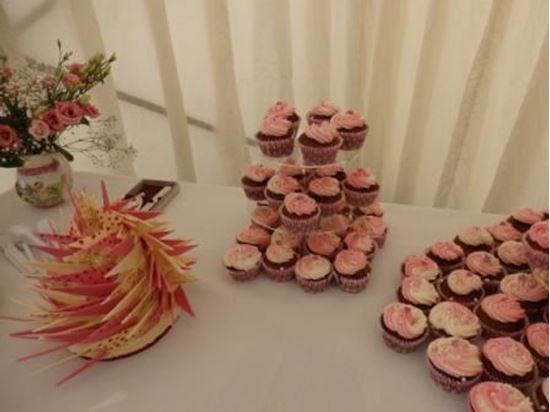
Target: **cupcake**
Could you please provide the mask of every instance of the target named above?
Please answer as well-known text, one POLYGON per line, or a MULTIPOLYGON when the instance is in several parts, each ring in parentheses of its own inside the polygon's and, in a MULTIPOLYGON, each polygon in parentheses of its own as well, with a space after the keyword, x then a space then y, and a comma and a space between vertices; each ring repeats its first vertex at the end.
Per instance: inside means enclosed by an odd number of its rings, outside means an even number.
POLYGON ((431 330, 434 336, 439 337, 449 337, 451 336, 471 340, 476 338, 481 333, 481 326, 478 317, 469 309, 465 306, 455 302, 444 301, 439 303, 433 307, 430 311, 428 318, 431 330))
POLYGON ((265 200, 265 196, 264 192, 268 181, 274 174, 274 170, 260 164, 255 164, 248 167, 244 175, 241 180, 241 183, 244 191, 247 198, 253 201, 261 201, 265 200))
POLYGON ((549 279, 548 274, 549 276, 548 270, 537 268, 533 268, 532 273, 533 277, 543 286, 547 289, 549 288, 549 279))
POLYGON ((328 165, 316 168, 313 174, 314 178, 327 177, 331 177, 337 179, 341 183, 346 179, 347 175, 342 166, 336 164, 328 165))
POLYGON ((427 280, 427 281, 434 282, 440 277, 441 271, 438 265, 431 259, 425 255, 410 255, 403 261, 401 268, 402 276, 407 277, 420 277, 427 280))
POLYGON ((507 221, 503 221, 485 228, 490 233, 494 240, 496 245, 511 240, 517 241, 521 240, 522 233, 516 229, 507 221))
POLYGON ((274 115, 271 115, 263 120, 262 126, 260 130, 256 135, 259 147, 262 153, 267 156, 278 158, 291 155, 294 148, 294 130, 291 122, 283 117, 274 115))
POLYGON ((291 193, 286 196, 280 213, 283 225, 291 230, 307 232, 312 230, 317 226, 320 215, 320 209, 314 199, 303 193, 291 193))
POLYGON ((332 117, 331 122, 339 133, 343 140, 341 150, 347 151, 358 150, 363 146, 369 128, 364 118, 355 110, 347 110, 346 112, 338 113, 332 117))
POLYGON ((304 291, 311 293, 317 293, 325 291, 329 287, 331 280, 331 275, 332 267, 330 261, 322 256, 310 254, 300 258, 296 264, 295 271, 296 279, 304 291))
POLYGON ((548 378, 540 379, 536 384, 532 386, 530 394, 536 412, 548 412, 549 408, 549 402, 548 393, 549 385, 548 378))
POLYGON ((297 255, 291 248, 274 243, 271 243, 267 249, 262 261, 264 270, 265 270, 267 276, 273 280, 280 282, 290 281, 294 276, 294 267, 298 259, 297 255))
POLYGON ((315 124, 308 126, 303 134, 298 138, 298 142, 305 164, 312 165, 322 165, 334 163, 336 159, 338 151, 341 145, 342 141, 335 129, 329 123, 324 123, 319 125, 315 124))
POLYGON ((504 277, 505 273, 504 269, 497 258, 493 255, 487 252, 480 251, 471 253, 465 260, 465 268, 478 275, 483 279, 484 289, 487 294, 493 293, 497 291, 500 280, 504 277))
POLYGON ((280 217, 278 211, 269 206, 258 206, 252 211, 251 216, 251 220, 253 224, 260 226, 270 231, 271 231, 278 227, 280 223, 280 217))
POLYGON ((477 346, 464 339, 453 337, 437 338, 429 344, 426 353, 426 357, 431 377, 436 385, 446 391, 456 393, 466 392, 482 379, 483 368, 480 351, 477 346))
POLYGON ((378 195, 380 187, 370 169, 366 168, 358 168, 350 173, 343 183, 343 187, 347 202, 351 205, 357 207, 367 206, 373 203, 376 199, 378 195))
POLYGON ((492 252, 494 245, 494 241, 490 233, 481 227, 473 226, 468 228, 467 228, 461 232, 455 237, 454 242, 461 247, 466 255, 476 251, 481 251, 492 252))
POLYGON ((308 186, 308 193, 312 198, 316 200, 321 210, 321 214, 324 216, 337 213, 345 207, 345 200, 339 183, 337 179, 330 177, 320 177, 312 180, 308 186))
POLYGON ((515 229, 523 233, 527 231, 532 225, 542 220, 544 216, 542 212, 534 209, 528 208, 522 208, 524 209, 519 209, 513 212, 507 219, 512 225, 515 229))
POLYGON ((272 208, 277 209, 283 204, 284 199, 287 194, 301 191, 301 187, 297 180, 289 176, 277 174, 272 177, 268 180, 267 186, 265 190, 265 197, 269 204, 272 208))
POLYGON ((369 264, 366 255, 362 252, 355 250, 341 250, 336 256, 334 261, 333 272, 336 280, 341 290, 350 293, 357 293, 361 291, 365 288, 371 273, 371 268, 369 264))
POLYGON ((519 339, 522 334, 527 323, 526 313, 517 300, 504 294, 495 294, 484 297, 475 311, 482 325, 483 331, 483 336, 487 338, 498 337, 510 337, 519 339))
POLYGON ((339 112, 338 108, 330 102, 326 101, 320 101, 308 112, 306 117, 308 125, 315 124, 321 124, 325 122, 329 122, 335 114, 339 112))
POLYGON ((480 277, 467 270, 462 269, 458 269, 453 271, 447 276, 438 282, 437 288, 442 300, 453 301, 457 302, 471 309, 475 307, 484 296, 483 285, 482 281, 480 277))
POLYGON ((526 248, 526 254, 530 268, 538 268, 547 269, 549 261, 548 221, 543 221, 533 225, 523 237, 523 242, 526 248))
POLYGON ((440 298, 433 284, 432 284, 425 279, 418 277, 406 277, 401 280, 401 283, 397 293, 398 300, 403 303, 409 304, 415 306, 427 314, 433 306, 439 302, 440 298))
POLYGON ((315 231, 308 234, 306 238, 306 252, 322 256, 332 261, 341 248, 341 240, 339 236, 332 232, 315 231))
POLYGON ((300 124, 300 118, 296 112, 294 107, 288 103, 282 101, 278 101, 267 110, 265 117, 270 117, 275 116, 284 118, 291 122, 293 131, 293 136, 295 136, 300 124))
POLYGON ((381 324, 383 332, 383 339, 387 346, 398 352, 405 353, 413 352, 417 349, 428 339, 429 333, 427 319, 423 312, 413 306, 397 302, 386 305, 381 317, 381 324))
POLYGON ((237 244, 230 247, 224 254, 223 262, 228 272, 235 280, 242 281, 252 280, 259 275, 261 264, 261 258, 262 256, 259 250, 254 246, 242 244, 244 245, 237 244))
POLYGON ((548 364, 549 358, 548 359, 549 337, 549 327, 547 323, 540 322, 529 325, 526 329, 522 338, 522 342, 526 348, 530 351, 537 366, 540 377, 547 377, 549 370, 548 364))
POLYGON ((260 251, 264 251, 270 242, 270 234, 264 229, 256 225, 252 225, 244 229, 237 234, 236 239, 237 243, 242 244, 246 244, 251 245, 257 247, 260 251))
POLYGON ((306 175, 301 167, 297 164, 295 160, 291 158, 287 158, 277 171, 277 174, 293 177, 301 186, 304 186, 306 182, 306 175))
POLYGON ((342 214, 335 214, 329 216, 321 217, 319 224, 319 228, 320 230, 333 232, 339 236, 343 236, 347 230, 350 224, 350 219, 346 216, 342 214))
POLYGON ((436 263, 444 274, 446 274, 456 269, 461 269, 464 265, 464 253, 461 247, 450 241, 440 241, 431 246, 426 253, 427 256, 436 263))
POLYGON ((273 233, 271 237, 271 244, 276 244, 290 248, 297 253, 301 253, 302 249, 303 241, 303 234, 299 232, 291 231, 283 227, 278 227, 273 233))
POLYGON ((375 201, 369 205, 356 208, 353 209, 353 215, 356 217, 360 217, 366 215, 366 216, 370 216, 383 217, 384 213, 384 211, 382 207, 378 201, 375 201))
POLYGON ((527 262, 525 247, 520 241, 509 240, 502 243, 496 250, 495 255, 500 261, 507 273, 514 273, 529 270, 529 266, 527 262))
POLYGON ((477 384, 473 387, 468 394, 468 407, 471 412, 533 412, 534 410, 530 400, 522 392, 511 385, 499 382, 488 381, 477 384))
POLYGON ((517 273, 505 276, 500 283, 499 287, 501 292, 517 300, 525 311, 529 318, 540 320, 542 312, 548 301, 548 291, 543 285, 542 286, 532 274, 524 273, 517 273))
POLYGON ((373 216, 362 216, 354 221, 351 226, 352 231, 361 231, 365 232, 374 240, 375 240, 379 247, 383 247, 386 237, 387 232, 387 228, 383 220, 383 219, 373 216))
POLYGON ((352 231, 345 236, 344 240, 344 244, 348 249, 357 250, 364 253, 371 262, 378 250, 378 244, 373 240, 369 234, 363 231, 352 231))
POLYGON ((482 360, 484 367, 484 375, 486 380, 500 382, 510 384, 521 390, 526 390, 533 382, 536 377, 536 367, 532 356, 525 346, 510 337, 489 338, 482 347, 482 360))

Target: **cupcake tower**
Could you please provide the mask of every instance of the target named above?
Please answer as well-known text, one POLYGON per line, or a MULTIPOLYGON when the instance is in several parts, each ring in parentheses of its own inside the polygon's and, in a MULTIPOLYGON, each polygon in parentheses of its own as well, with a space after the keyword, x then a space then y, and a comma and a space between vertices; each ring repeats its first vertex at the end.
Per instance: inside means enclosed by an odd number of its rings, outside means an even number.
POLYGON ((247 198, 253 205, 249 225, 236 234, 235 243, 229 247, 222 260, 229 274, 237 281, 249 281, 263 274, 277 282, 295 281, 305 292, 318 293, 326 290, 333 284, 345 292, 356 293, 365 289, 371 273, 371 263, 378 250, 383 246, 387 231, 383 217, 383 210, 377 200, 380 187, 369 168, 359 168, 347 173, 337 158, 342 151, 352 155, 364 144, 368 127, 363 117, 353 109, 342 113, 331 103, 321 102, 306 114, 307 124, 302 133, 298 133, 301 119, 292 106, 278 101, 266 112, 260 131, 255 135, 264 162, 250 165, 241 179, 242 187, 247 198))
POLYGON ((397 294, 397 301, 388 305, 381 315, 382 337, 389 347, 399 352, 413 352, 431 340, 426 350, 426 362, 432 378, 436 385, 449 392, 469 392, 468 405, 471 411, 548 411, 548 382, 541 379, 548 376, 548 213, 526 208, 516 211, 503 221, 485 228, 469 226, 450 241, 436 242, 421 253, 408 256, 401 265, 401 279, 397 294))

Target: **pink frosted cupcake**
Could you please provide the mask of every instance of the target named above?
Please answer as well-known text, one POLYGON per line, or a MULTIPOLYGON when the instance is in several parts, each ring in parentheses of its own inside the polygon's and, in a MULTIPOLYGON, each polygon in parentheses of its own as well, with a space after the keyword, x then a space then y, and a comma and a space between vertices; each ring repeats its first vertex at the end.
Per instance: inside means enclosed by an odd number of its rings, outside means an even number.
POLYGON ((276 244, 290 248, 297 253, 301 253, 303 244, 303 234, 299 232, 291 231, 283 227, 278 227, 273 233, 271 237, 271 244, 276 244))
POLYGON ((351 205, 357 207, 367 206, 373 203, 376 199, 378 195, 380 187, 370 169, 366 168, 358 168, 350 173, 343 183, 343 187, 347 202, 351 205))
POLYGON ((329 231, 334 233, 340 236, 344 235, 350 225, 350 219, 346 216, 342 214, 334 214, 334 215, 322 217, 319 224, 319 229, 325 231, 329 231))
POLYGON ((265 197, 269 204, 272 208, 277 209, 283 204, 285 196, 290 193, 299 192, 301 191, 301 187, 297 180, 289 176, 277 174, 268 180, 267 186, 265 190, 265 197))
POLYGON ((381 324, 383 332, 383 339, 387 346, 400 353, 411 353, 418 349, 429 337, 429 333, 427 319, 423 312, 413 306, 397 302, 386 305, 381 317, 381 324))
POLYGON ((446 274, 457 269, 463 268, 465 255, 461 247, 450 241, 441 241, 435 243, 427 250, 426 255, 436 263, 444 274, 446 274))
POLYGON ((505 276, 500 283, 499 287, 501 292, 517 300, 525 311, 529 318, 533 320, 538 320, 542 312, 548 301, 548 290, 541 284, 537 280, 531 273, 516 273, 514 274, 505 276))
POLYGON ((262 126, 256 137, 260 149, 264 155, 277 158, 288 156, 293 152, 294 146, 294 130, 291 122, 283 117, 277 116, 269 116, 263 120, 262 126))
POLYGON ((484 367, 484 374, 485 380, 500 382, 510 384, 521 390, 527 390, 536 378, 536 368, 535 363, 531 354, 520 342, 508 337, 491 338, 486 341, 482 348, 482 360, 484 367))
POLYGON ((507 221, 503 221, 496 224, 486 227, 487 231, 491 234, 494 240, 496 245, 506 241, 512 240, 517 241, 521 240, 522 233, 516 229, 507 221))
POLYGON ((348 249, 357 250, 364 253, 371 262, 378 251, 378 246, 376 242, 371 238, 369 234, 363 231, 353 231, 348 233, 344 239, 344 243, 348 249))
POLYGON ((514 273, 529 270, 529 267, 526 254, 525 247, 521 242, 510 240, 502 243, 496 250, 495 255, 500 261, 507 273, 514 273))
POLYGON ((471 309, 473 309, 481 300, 484 296, 483 284, 480 277, 467 270, 462 269, 458 269, 453 271, 447 276, 441 279, 437 284, 437 288, 442 300, 457 302, 471 309))
POLYGON ((476 315, 469 309, 463 305, 453 302, 445 301, 437 304, 431 309, 428 317, 431 330, 434 336, 439 337, 449 337, 451 336, 465 339, 472 340, 479 336, 481 329, 480 321, 476 315))
POLYGON ((403 277, 400 286, 397 292, 397 297, 400 302, 412 305, 420 309, 425 313, 429 312, 431 308, 439 302, 440 298, 433 284, 420 277, 403 277))
POLYGON ((284 226, 291 230, 306 232, 310 231, 316 228, 320 217, 320 209, 314 199, 303 193, 290 193, 285 198, 284 203, 280 210, 281 219, 284 226))
POLYGON ((365 288, 371 273, 371 268, 368 262, 366 255, 362 252, 355 250, 341 250, 336 256, 333 271, 335 278, 341 290, 350 293, 356 293, 360 292, 365 288))
POLYGON ((431 377, 436 385, 446 391, 456 393, 466 392, 482 379, 483 368, 480 351, 477 346, 464 339, 453 337, 435 339, 431 342, 427 348, 426 357, 431 377))
POLYGON ((354 221, 351 226, 351 231, 362 231, 367 233, 377 243, 380 248, 384 246, 385 241, 387 233, 387 228, 383 220, 383 219, 373 216, 362 216, 354 221))
POLYGON ((549 356, 549 327, 547 323, 535 323, 528 326, 521 340, 525 347, 530 351, 537 366, 540 377, 547 377, 549 370, 548 363, 549 359, 548 354, 549 356))
POLYGON ((322 165, 334 163, 336 159, 338 151, 342 142, 341 138, 333 127, 327 123, 320 124, 322 125, 313 124, 307 127, 304 133, 298 138, 298 142, 305 164, 312 165, 322 165))
POLYGON ((491 252, 494 247, 494 241, 490 233, 486 229, 475 226, 466 228, 455 237, 454 242, 461 247, 466 255, 476 251, 480 251, 491 252))
POLYGON ((539 379, 537 383, 533 385, 530 392, 530 396, 533 402, 535 412, 548 412, 550 408, 549 407, 549 399, 548 395, 549 383, 548 378, 543 379, 539 379))
POLYGON ((347 175, 342 166, 336 164, 328 165, 316 168, 313 174, 313 178, 327 177, 331 177, 337 179, 341 183, 346 179, 347 175))
POLYGON ((306 250, 308 253, 322 256, 332 261, 340 250, 342 242, 339 236, 332 232, 315 231, 308 234, 306 238, 306 250))
POLYGON ((530 208, 523 208, 515 211, 506 219, 510 222, 515 229, 523 233, 527 231, 534 224, 544 219, 544 215, 541 211, 530 208))
POLYGON ((527 324, 527 318, 524 310, 516 299, 503 294, 495 294, 484 297, 475 311, 482 325, 484 338, 501 337, 510 337, 519 339, 523 332, 527 324))
POLYGON ((358 207, 353 209, 353 215, 356 217, 360 217, 365 215, 368 216, 383 217, 384 213, 384 211, 381 205, 378 201, 374 201, 374 202, 367 206, 358 207))
POLYGON ((251 214, 251 219, 252 223, 270 231, 272 231, 277 228, 280 224, 280 217, 278 211, 269 206, 257 206, 251 214))
POLYGON ((466 258, 465 265, 467 269, 481 277, 484 285, 484 289, 487 294, 493 293, 498 290, 498 285, 505 275, 505 271, 500 262, 495 256, 487 252, 479 251, 481 252, 473 252, 466 258))
POLYGON ((251 245, 257 247, 260 251, 264 251, 270 243, 270 234, 264 229, 256 225, 252 225, 244 229, 237 234, 236 239, 237 243, 242 244, 246 244, 251 245))
POLYGON ((265 196, 264 192, 268 181, 274 174, 274 170, 260 164, 255 164, 250 166, 249 166, 241 180, 241 183, 244 191, 247 198, 253 201, 261 201, 265 200, 265 196))
POLYGON ((344 196, 339 183, 337 179, 330 177, 322 177, 311 180, 308 186, 308 193, 312 198, 316 200, 321 210, 321 214, 324 216, 331 215, 340 212, 345 206, 344 196))
POLYGON ((339 112, 339 109, 335 105, 330 102, 322 100, 318 103, 308 112, 306 116, 308 125, 315 124, 321 124, 326 122, 330 122, 333 116, 339 112))
POLYGON ((278 101, 267 110, 265 117, 270 117, 275 116, 284 118, 291 122, 293 131, 293 136, 295 136, 300 124, 300 118, 296 112, 294 107, 290 104, 286 102, 282 101, 278 101))
POLYGON ((332 117, 331 122, 340 134, 343 140, 341 150, 347 151, 358 150, 363 146, 369 129, 365 120, 356 110, 348 110, 345 112, 336 114, 332 117))
POLYGON ((435 282, 442 274, 442 273, 438 265, 431 259, 425 255, 409 255, 404 261, 401 267, 402 277, 419 277, 425 279, 430 282, 435 282))
POLYGON ((329 287, 331 280, 331 275, 332 267, 329 260, 319 255, 307 255, 300 258, 296 264, 295 269, 295 273, 297 281, 304 291, 311 293, 319 293, 324 291, 329 287))
POLYGON ((273 243, 269 245, 263 258, 263 267, 268 277, 278 282, 285 282, 294 278, 294 268, 298 258, 297 254, 290 248, 273 243))
POLYGON ((298 165, 294 159, 288 157, 284 162, 277 171, 277 174, 289 176, 295 179, 303 187, 307 187, 306 182, 306 175, 302 167, 298 165))
POLYGON ((531 268, 537 268, 548 269, 549 259, 549 243, 548 236, 549 230, 548 225, 548 221, 543 221, 533 225, 523 237, 523 242, 526 248, 526 255, 531 268))
POLYGON ((237 281, 247 281, 256 278, 259 274, 261 263, 261 258, 262 256, 260 252, 256 247, 249 245, 241 245, 237 244, 230 247, 224 255, 223 262, 230 275, 237 281))
POLYGON ((531 402, 522 392, 511 385, 499 382, 487 381, 475 385, 470 391, 468 395, 468 406, 470 412, 534 412, 531 402))

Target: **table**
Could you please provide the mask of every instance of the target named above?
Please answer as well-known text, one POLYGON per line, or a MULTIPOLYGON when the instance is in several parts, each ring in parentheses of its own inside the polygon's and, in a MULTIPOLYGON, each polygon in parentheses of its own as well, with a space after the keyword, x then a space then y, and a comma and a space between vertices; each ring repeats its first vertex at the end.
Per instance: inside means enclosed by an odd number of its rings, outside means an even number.
MULTIPOLYGON (((199 245, 194 254, 199 260, 195 271, 201 281, 186 288, 198 318, 180 317, 172 331, 151 348, 128 359, 98 364, 64 387, 56 388, 53 383, 81 361, 76 360, 39 374, 31 374, 34 370, 64 356, 60 354, 17 364, 14 359, 44 347, 39 343, 5 337, 22 325, 0 322, 0 410, 5 412, 22 411, 193 411, 285 412, 364 411, 465 411, 465 396, 445 393, 433 385, 424 361, 424 351, 409 355, 395 353, 384 346, 379 329, 379 315, 384 306, 394 299, 399 277, 399 266, 406 254, 420 251, 435 240, 448 239, 466 225, 491 223, 501 216, 389 204, 384 204, 389 231, 386 245, 375 259, 371 280, 363 293, 351 296, 334 288, 320 295, 308 295, 294 284, 277 284, 263 277, 245 285, 232 281, 223 270, 221 256, 237 231, 247 223, 248 213, 244 196, 238 188, 181 183, 179 196, 168 206, 166 216, 173 222, 177 234, 194 238, 199 245)), ((30 224, 46 216, 59 221, 59 210, 40 211, 23 204, 12 191, 0 196, 0 232, 15 223, 30 224)), ((23 288, 24 280, 2 256, 0 260, 0 313, 22 315, 26 310, 12 302, 13 298, 24 299, 31 294, 23 288)), ((137 179, 76 173, 76 186, 85 186, 93 193, 99 193, 99 181, 106 180, 112 196, 120 196, 136 183, 137 179)), ((71 211, 67 203, 62 209, 71 211)))

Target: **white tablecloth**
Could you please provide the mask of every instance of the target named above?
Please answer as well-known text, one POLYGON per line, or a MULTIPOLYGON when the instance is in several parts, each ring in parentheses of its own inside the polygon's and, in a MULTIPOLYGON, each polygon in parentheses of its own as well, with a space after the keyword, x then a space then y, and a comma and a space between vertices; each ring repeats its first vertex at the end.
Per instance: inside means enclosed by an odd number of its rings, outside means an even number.
MULTIPOLYGON (((0 322, 0 411, 192 411, 286 412, 327 411, 465 411, 465 396, 445 393, 434 386, 425 367, 423 351, 410 355, 397 354, 384 346, 380 335, 379 316, 384 305, 393 300, 398 283, 400 263, 407 254, 420 251, 433 241, 451 238, 459 229, 471 224, 485 224, 498 220, 499 216, 387 204, 385 218, 390 228, 386 245, 375 259, 371 280, 363 293, 349 296, 335 288, 319 295, 307 295, 295 284, 276 284, 263 277, 246 284, 235 283, 226 275, 221 264, 221 256, 237 231, 248 223, 246 201, 239 189, 204 185, 182 184, 180 194, 167 208, 167 217, 173 222, 177 235, 193 237, 200 246, 194 251, 199 260, 195 270, 201 282, 188 286, 188 293, 197 314, 197 318, 181 317, 171 331, 153 347, 128 359, 98 364, 64 387, 56 388, 54 382, 82 361, 76 360, 39 374, 31 374, 35 370, 67 355, 62 353, 20 363, 15 362, 16 358, 44 348, 46 344, 8 338, 7 333, 25 325, 0 322)), ((23 278, 0 256, 0 314, 25 315, 25 309, 11 301, 30 297, 23 278)), ((15 223, 30 224, 47 216, 60 220, 59 210, 40 211, 25 205, 11 192, 1 196, 0 232, 15 223)), ((105 177, 112 195, 120 195, 130 188, 136 179, 105 177)), ((98 193, 101 176, 78 173, 75 184, 86 186, 90 192, 98 193)))

